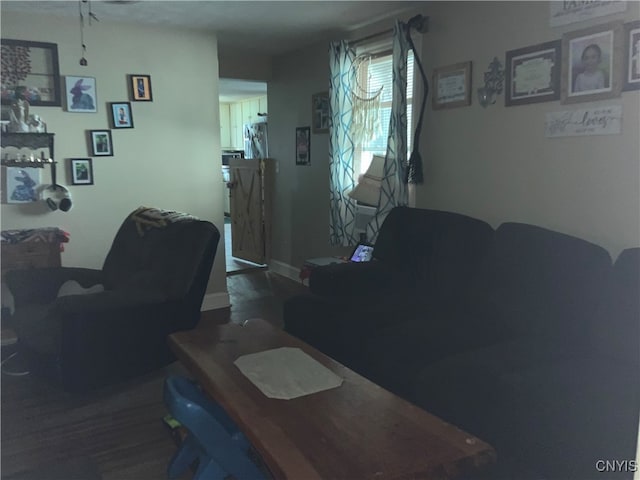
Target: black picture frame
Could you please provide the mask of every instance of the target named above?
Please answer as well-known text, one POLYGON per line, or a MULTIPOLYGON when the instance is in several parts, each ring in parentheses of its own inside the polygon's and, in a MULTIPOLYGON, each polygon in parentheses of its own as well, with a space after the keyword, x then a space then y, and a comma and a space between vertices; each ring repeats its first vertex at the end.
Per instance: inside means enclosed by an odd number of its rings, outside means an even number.
POLYGON ((110 102, 109 104, 111 127, 114 129, 123 129, 134 128, 134 124, 132 115, 131 102, 110 102))
POLYGON ((310 165, 310 148, 311 128, 308 126, 304 127, 296 127, 296 146, 295 151, 296 165, 310 165))
POLYGON ((560 100, 561 93, 562 53, 562 40, 556 40, 512 50, 506 52, 505 93, 505 106, 512 106, 560 100), (519 71, 519 75, 515 74, 519 71))
POLYGON ((71 158, 69 161, 70 184, 75 185, 94 185, 94 176, 92 162, 92 158, 71 158))
POLYGON ((90 156, 94 157, 99 156, 114 156, 111 130, 88 130, 89 138, 89 148, 90 156))
POLYGON ((35 42, 2 38, 0 42, 0 55, 2 59, 2 69, 1 74, 3 81, 3 87, 1 93, 1 104, 8 105, 13 103, 19 94, 33 106, 62 106, 61 95, 58 50, 57 43, 35 42), (34 59, 42 60, 37 63, 34 59))
POLYGON ((625 58, 623 91, 640 90, 640 21, 629 22, 624 24, 625 45, 624 50, 625 58))
POLYGON ((329 133, 329 92, 322 92, 312 95, 312 119, 313 133, 316 134, 329 133))
POLYGON ((142 74, 128 74, 129 95, 130 101, 147 102, 152 102, 153 100, 151 81, 151 76, 142 74))

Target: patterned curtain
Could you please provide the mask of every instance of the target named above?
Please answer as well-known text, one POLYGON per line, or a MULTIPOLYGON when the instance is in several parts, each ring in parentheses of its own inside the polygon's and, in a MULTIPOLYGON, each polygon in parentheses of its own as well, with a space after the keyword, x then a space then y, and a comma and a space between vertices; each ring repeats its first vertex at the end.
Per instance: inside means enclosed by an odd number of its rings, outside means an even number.
POLYGON ((408 50, 410 46, 407 40, 407 25, 401 22, 396 22, 393 34, 393 52, 392 56, 393 70, 392 79, 393 83, 392 102, 388 141, 385 157, 384 172, 378 208, 375 215, 367 226, 367 238, 369 242, 375 242, 381 225, 392 208, 396 206, 404 206, 408 204, 408 191, 406 182, 407 174, 407 101, 406 97, 407 83, 407 60, 408 50))
POLYGON ((352 87, 355 83, 355 70, 352 66, 355 58, 354 50, 350 49, 346 41, 331 43, 329 52, 330 62, 330 88, 329 92, 330 110, 329 158, 330 172, 330 244, 334 246, 345 246, 354 245, 358 242, 354 232, 355 224, 355 202, 346 194, 355 187, 353 166, 354 156, 354 143, 350 133, 352 120, 352 87))

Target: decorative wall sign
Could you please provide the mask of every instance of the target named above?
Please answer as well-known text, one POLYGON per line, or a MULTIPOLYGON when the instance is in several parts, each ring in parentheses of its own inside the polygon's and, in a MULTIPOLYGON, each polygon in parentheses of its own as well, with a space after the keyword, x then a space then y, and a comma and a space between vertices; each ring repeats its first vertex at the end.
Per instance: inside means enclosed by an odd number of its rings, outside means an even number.
POLYGON ((625 11, 627 7, 627 2, 619 0, 607 1, 563 1, 553 0, 549 2, 550 10, 550 26, 555 27, 577 22, 588 20, 594 18, 613 14, 625 11))
POLYGON ((110 130, 89 130, 90 152, 91 156, 113 156, 113 150, 112 139, 110 130))
POLYGON ((296 165, 310 165, 310 127, 296 127, 296 165))
POLYGON ((625 64, 624 73, 625 77, 623 91, 640 89, 640 21, 624 24, 625 46, 624 50, 625 56, 625 64))
POLYGON ((69 159, 71 183, 73 185, 93 185, 94 181, 92 162, 92 158, 73 158, 69 159))
POLYGON ((321 133, 329 133, 329 99, 328 92, 323 92, 312 95, 312 130, 314 134, 321 133))
POLYGON ((468 61, 434 69, 433 76, 433 83, 435 92, 432 97, 432 103, 433 109, 453 108, 463 106, 467 106, 471 104, 471 75, 472 63, 468 61))
POLYGON ((128 76, 129 80, 130 100, 133 101, 152 101, 152 95, 151 82, 150 75, 143 75, 133 74, 128 76))
POLYGON ((621 78, 621 65, 623 54, 622 46, 623 28, 621 21, 607 24, 565 34, 562 39, 562 48, 563 66, 561 94, 563 103, 572 103, 597 100, 616 97, 620 95, 622 83, 621 78))
POLYGON ((560 96, 561 60, 561 41, 557 40, 506 52, 506 74, 505 105, 509 106, 557 100, 560 96))
POLYGON ((78 113, 93 113, 97 112, 97 98, 96 81, 94 77, 65 76, 65 88, 67 111, 78 113))
POLYGON ((2 81, 1 94, 1 104, 10 104, 20 96, 28 101, 31 106, 61 106, 59 66, 57 45, 52 43, 32 42, 19 40, 1 39, 0 44, 1 72, 2 81))
POLYGON ((593 135, 604 135, 617 134, 621 133, 622 113, 622 106, 618 105, 607 106, 570 111, 552 112, 546 114, 545 128, 545 136, 551 138, 558 137, 593 135))

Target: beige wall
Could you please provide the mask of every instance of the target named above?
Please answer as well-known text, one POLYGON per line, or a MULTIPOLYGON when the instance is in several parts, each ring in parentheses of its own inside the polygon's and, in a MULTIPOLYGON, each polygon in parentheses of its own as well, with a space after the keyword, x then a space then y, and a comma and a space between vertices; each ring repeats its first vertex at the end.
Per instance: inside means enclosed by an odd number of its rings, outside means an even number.
MULTIPOLYGON (((86 130, 109 128, 106 102, 128 100, 126 75, 132 73, 152 75, 153 102, 131 102, 135 129, 112 130, 114 157, 94 157, 95 186, 70 186, 74 207, 69 213, 47 211, 42 202, 27 206, 1 205, 2 228, 30 228, 44 226, 58 226, 71 234, 71 240, 62 256, 64 265, 100 268, 117 229, 127 214, 140 205, 144 205, 189 212, 223 227, 223 192, 220 169, 217 44, 215 34, 119 24, 102 21, 85 29, 88 67, 78 65, 80 53, 78 21, 74 18, 56 18, 2 12, 2 37, 56 43, 59 51, 61 75, 91 76, 97 79, 98 113, 69 113, 58 107, 33 107, 31 112, 41 115, 48 124, 48 131, 55 133, 55 154, 58 164, 59 181, 68 185, 66 158, 88 157, 86 130)), ((208 292, 226 292, 223 237, 220 244, 208 292)))
MULTIPOLYGON (((475 92, 482 82, 483 73, 495 55, 504 63, 505 51, 561 38, 563 33, 615 20, 631 21, 640 18, 640 2, 629 2, 626 13, 556 28, 549 27, 549 2, 429 2, 420 13, 430 16, 429 31, 421 37, 422 58, 430 80, 433 68, 469 60, 473 61, 472 106, 433 112, 430 97, 421 142, 421 152, 425 167, 425 184, 416 188, 416 206, 460 212, 486 220, 495 227, 506 220, 531 223, 581 237, 607 248, 614 259, 623 248, 640 245, 640 195, 639 92, 623 92, 621 97, 592 103, 562 105, 557 101, 506 108, 502 94, 496 104, 484 109, 478 104, 475 92), (623 134, 617 135, 545 139, 544 134, 544 113, 610 104, 623 105, 623 134)), ((327 44, 274 58, 273 79, 269 84, 270 153, 281 163, 277 178, 276 217, 273 258, 298 268, 306 258, 335 254, 336 250, 328 246, 328 135, 312 135, 311 167, 296 167, 293 156, 295 127, 309 125, 311 94, 327 89, 328 77, 327 44)), ((376 25, 378 31, 391 26, 383 22, 376 25)), ((359 31, 352 34, 356 38, 371 32, 359 31)))
POLYGON ((417 206, 455 211, 482 218, 496 227, 503 221, 516 221, 535 224, 584 238, 607 248, 615 259, 621 249, 640 245, 640 205, 639 92, 623 92, 620 98, 564 106, 558 101, 511 107, 504 107, 504 95, 500 96, 496 104, 484 110, 477 102, 476 90, 483 82, 483 73, 495 55, 504 62, 505 51, 561 38, 564 33, 615 20, 631 21, 640 18, 640 2, 629 2, 626 13, 555 28, 549 27, 549 2, 435 2, 429 6, 430 32, 423 37, 423 59, 430 73, 432 68, 469 60, 473 62, 472 106, 448 110, 428 111, 421 150, 425 164, 425 184, 417 189, 417 206), (544 138, 545 113, 591 107, 599 105, 623 105, 623 134, 617 135, 557 138, 544 138))

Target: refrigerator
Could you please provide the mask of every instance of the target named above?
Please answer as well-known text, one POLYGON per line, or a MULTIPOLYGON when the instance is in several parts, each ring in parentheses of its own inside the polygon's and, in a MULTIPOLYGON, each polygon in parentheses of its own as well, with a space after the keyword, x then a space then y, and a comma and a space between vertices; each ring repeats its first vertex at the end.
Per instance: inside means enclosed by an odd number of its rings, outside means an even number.
POLYGON ((245 158, 250 159, 261 159, 268 158, 267 122, 264 122, 257 123, 245 124, 243 128, 244 135, 244 146, 245 158))

